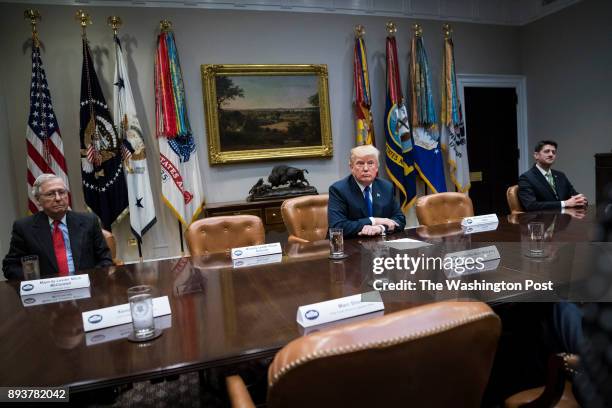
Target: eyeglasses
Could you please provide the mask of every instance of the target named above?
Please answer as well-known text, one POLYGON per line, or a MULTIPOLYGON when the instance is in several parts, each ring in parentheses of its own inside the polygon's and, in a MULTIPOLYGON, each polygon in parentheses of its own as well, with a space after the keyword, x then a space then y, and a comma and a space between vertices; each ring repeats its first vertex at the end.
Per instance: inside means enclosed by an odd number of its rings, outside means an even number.
POLYGON ((378 164, 376 161, 372 160, 370 160, 366 162, 358 160, 354 164, 354 166, 360 169, 364 168, 366 165, 370 168, 373 168, 378 166, 378 164))
POLYGON ((61 190, 55 190, 40 194, 40 196, 45 198, 48 199, 52 199, 56 197, 57 194, 61 198, 65 198, 68 194, 68 190, 64 189, 59 189, 61 190))

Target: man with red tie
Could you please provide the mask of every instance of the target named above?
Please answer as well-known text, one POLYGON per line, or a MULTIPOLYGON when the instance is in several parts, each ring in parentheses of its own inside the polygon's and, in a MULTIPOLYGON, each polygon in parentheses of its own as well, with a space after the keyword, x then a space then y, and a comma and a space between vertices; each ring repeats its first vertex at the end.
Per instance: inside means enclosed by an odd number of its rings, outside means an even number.
POLYGON ((92 213, 80 213, 69 211, 68 190, 63 180, 52 174, 41 174, 33 184, 33 194, 38 203, 40 211, 33 215, 14 222, 9 252, 3 260, 3 271, 6 279, 24 279, 20 258, 30 255, 38 255, 41 277, 66 276, 74 274, 81 270, 112 265, 111 253, 103 236, 97 216, 92 213))

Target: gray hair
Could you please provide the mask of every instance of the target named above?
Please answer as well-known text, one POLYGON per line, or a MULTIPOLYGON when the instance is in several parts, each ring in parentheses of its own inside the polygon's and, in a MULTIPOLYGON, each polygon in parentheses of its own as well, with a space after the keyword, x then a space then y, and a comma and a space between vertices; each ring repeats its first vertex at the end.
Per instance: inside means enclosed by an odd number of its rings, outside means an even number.
POLYGON ((380 154, 379 150, 375 146, 367 144, 369 145, 361 145, 353 148, 350 152, 350 163, 352 163, 357 157, 361 157, 370 155, 374 155, 378 163, 380 154))
POLYGON ((33 184, 32 191, 33 196, 38 199, 40 195, 40 191, 43 184, 47 182, 52 180, 57 179, 61 181, 65 184, 64 180, 60 177, 54 174, 45 173, 38 176, 33 184))

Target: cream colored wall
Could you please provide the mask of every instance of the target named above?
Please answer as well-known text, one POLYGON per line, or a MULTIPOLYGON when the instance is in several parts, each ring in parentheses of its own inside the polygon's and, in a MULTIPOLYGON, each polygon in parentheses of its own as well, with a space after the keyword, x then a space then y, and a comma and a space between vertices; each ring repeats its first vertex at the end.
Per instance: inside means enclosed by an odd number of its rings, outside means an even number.
MULTIPOLYGON (((119 34, 123 42, 138 112, 146 137, 154 194, 159 195, 159 168, 156 142, 153 135, 154 119, 153 61, 159 20, 166 18, 173 22, 185 83, 189 117, 198 146, 205 197, 209 203, 243 199, 257 179, 268 175, 273 165, 285 163, 309 169, 309 181, 323 193, 332 182, 347 174, 347 153, 353 145, 352 82, 353 26, 359 23, 365 25, 378 147, 384 146, 382 119, 385 101, 385 17, 301 13, 149 8, 88 7, 94 23, 87 30, 97 70, 107 101, 112 103, 113 47, 111 31, 105 22, 108 15, 119 15, 125 23, 119 34), (313 159, 228 165, 211 167, 208 163, 200 72, 200 65, 213 63, 273 64, 288 63, 327 64, 329 69, 329 91, 335 156, 328 160, 313 159)), ((26 210, 25 169, 25 129, 27 117, 30 74, 29 26, 23 19, 24 5, 0 3, 0 44, 4 57, 0 69, 0 76, 4 81, 3 96, 6 102, 6 119, 0 127, 2 134, 0 149, 13 158, 12 171, 3 182, 13 198, 16 211, 6 204, 7 211, 3 211, 0 234, 3 238, 10 236, 10 225, 16 215, 24 215, 26 210)), ((80 28, 74 18, 75 6, 36 6, 44 17, 38 28, 43 45, 43 57, 56 113, 62 133, 76 210, 84 210, 80 176, 78 128, 78 108, 81 68, 80 28)), ((520 74, 519 27, 463 23, 453 23, 457 68, 459 73, 520 74)), ((158 200, 158 223, 144 237, 145 258, 177 255, 179 251, 176 221, 158 200)), ((442 57, 442 21, 419 20, 423 27, 436 88, 442 57)), ((394 19, 399 27, 398 42, 402 83, 405 91, 410 33, 409 28, 416 19, 394 19)), ((126 260, 137 259, 136 249, 126 245, 129 228, 125 220, 115 231, 119 245, 119 256, 126 260)))

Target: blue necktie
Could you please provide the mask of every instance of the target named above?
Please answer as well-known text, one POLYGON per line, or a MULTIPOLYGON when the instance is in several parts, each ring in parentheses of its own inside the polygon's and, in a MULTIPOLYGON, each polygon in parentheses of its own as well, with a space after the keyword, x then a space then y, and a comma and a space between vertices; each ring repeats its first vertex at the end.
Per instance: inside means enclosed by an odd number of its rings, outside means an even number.
POLYGON ((369 192, 370 192, 370 186, 366 186, 364 190, 364 200, 367 210, 368 214, 368 218, 373 216, 373 208, 372 203, 369 192))

